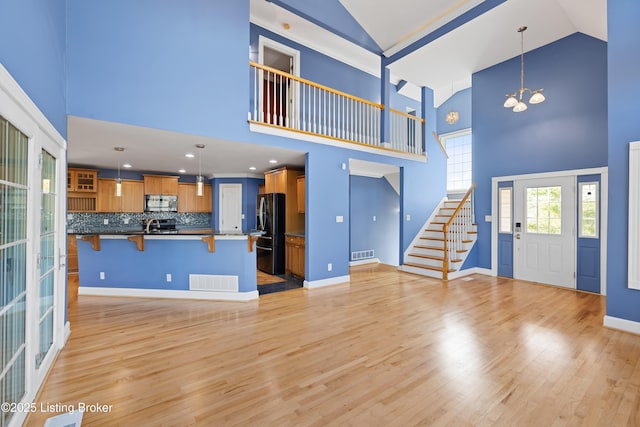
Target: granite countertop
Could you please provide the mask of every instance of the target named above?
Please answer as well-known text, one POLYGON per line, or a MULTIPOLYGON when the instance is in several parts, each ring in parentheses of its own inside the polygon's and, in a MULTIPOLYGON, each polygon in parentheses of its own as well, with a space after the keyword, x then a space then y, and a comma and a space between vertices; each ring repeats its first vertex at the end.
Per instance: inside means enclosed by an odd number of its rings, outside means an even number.
POLYGON ((305 238, 305 234, 304 232, 298 233, 288 232, 290 233, 285 233, 286 236, 298 237, 305 238))
POLYGON ((137 228, 133 229, 107 228, 92 228, 90 229, 85 229, 69 230, 67 234, 84 235, 137 235, 160 236, 165 235, 172 236, 179 235, 194 236, 203 235, 226 236, 249 236, 259 235, 261 232, 251 232, 247 233, 243 232, 217 232, 211 228, 179 228, 175 230, 163 230, 146 232, 145 230, 137 228))

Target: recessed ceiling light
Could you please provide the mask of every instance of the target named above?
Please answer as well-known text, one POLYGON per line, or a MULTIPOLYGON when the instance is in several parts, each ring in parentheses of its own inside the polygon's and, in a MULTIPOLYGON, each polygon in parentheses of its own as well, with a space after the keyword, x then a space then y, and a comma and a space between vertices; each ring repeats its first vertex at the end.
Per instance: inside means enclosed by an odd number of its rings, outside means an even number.
POLYGON ((270 162, 268 163, 275 164, 277 163, 277 160, 273 159, 268 161, 270 162))
POLYGON ((186 170, 184 169, 180 169, 179 168, 178 173, 183 174, 187 173, 186 172, 186 170))
POLYGON ((132 166, 131 164, 127 163, 123 164, 123 167, 126 168, 131 168, 132 166))
POLYGON ((196 156, 192 153, 187 153, 186 152, 185 157, 189 158, 193 158, 196 156))
POLYGON ((254 170, 256 170, 256 167, 252 166, 248 168, 253 171, 254 170))

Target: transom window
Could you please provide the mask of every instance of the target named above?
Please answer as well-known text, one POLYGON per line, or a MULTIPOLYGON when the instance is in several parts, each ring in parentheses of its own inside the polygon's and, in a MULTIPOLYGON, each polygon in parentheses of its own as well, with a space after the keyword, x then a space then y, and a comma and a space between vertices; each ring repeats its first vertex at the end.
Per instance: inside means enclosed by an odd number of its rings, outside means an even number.
POLYGON ((561 211, 561 186, 551 186, 549 187, 535 187, 526 189, 526 206, 527 210, 526 225, 526 233, 558 235, 562 234, 561 211))

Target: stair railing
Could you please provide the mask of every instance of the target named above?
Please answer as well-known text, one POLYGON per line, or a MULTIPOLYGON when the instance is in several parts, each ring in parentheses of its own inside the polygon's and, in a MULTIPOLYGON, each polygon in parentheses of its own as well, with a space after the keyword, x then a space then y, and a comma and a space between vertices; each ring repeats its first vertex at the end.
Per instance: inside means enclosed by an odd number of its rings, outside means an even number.
POLYGON ((472 230, 473 224, 475 223, 473 203, 473 194, 476 187, 475 182, 468 190, 454 211, 447 223, 443 226, 444 246, 443 275, 443 280, 448 280, 449 266, 452 261, 457 259, 460 253, 464 248, 465 241, 468 239, 468 232, 472 230))

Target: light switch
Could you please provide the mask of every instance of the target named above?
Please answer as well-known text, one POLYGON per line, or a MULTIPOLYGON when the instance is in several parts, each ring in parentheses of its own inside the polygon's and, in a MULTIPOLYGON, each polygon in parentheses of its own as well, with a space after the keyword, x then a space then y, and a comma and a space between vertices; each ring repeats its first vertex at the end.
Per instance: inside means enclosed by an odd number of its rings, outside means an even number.
POLYGON ((411 221, 411 216, 410 214, 406 214, 406 221, 411 221))
POLYGON ((336 223, 342 223, 344 220, 343 216, 336 216, 336 223))
POLYGON ((490 215, 485 215, 485 222, 492 222, 492 216, 490 215))
POLYGON ((109 223, 109 221, 106 217, 103 221, 104 226, 105 225, 108 225, 109 223))
POLYGON ((124 218, 124 224, 127 225, 129 224, 129 218, 124 218))

